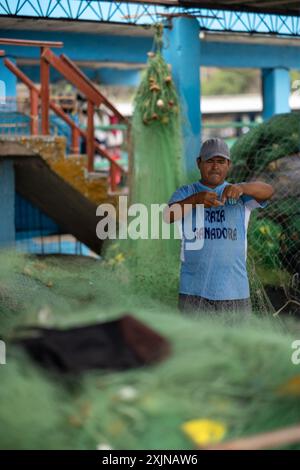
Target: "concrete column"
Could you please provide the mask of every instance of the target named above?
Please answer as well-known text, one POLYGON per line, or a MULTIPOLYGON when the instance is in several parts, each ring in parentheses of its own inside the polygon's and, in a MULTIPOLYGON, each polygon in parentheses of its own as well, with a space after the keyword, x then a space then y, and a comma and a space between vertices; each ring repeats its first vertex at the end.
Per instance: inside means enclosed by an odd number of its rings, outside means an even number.
POLYGON ((172 29, 165 28, 164 37, 164 47, 163 52, 165 59, 172 67, 172 74, 180 98, 182 115, 182 123, 184 143, 184 153, 187 175, 196 170, 196 159, 199 153, 201 142, 201 122, 200 99, 200 40, 199 36, 200 30, 198 21, 193 18, 185 18, 181 17, 172 19, 172 29))
POLYGON ((265 120, 277 114, 286 113, 290 112, 289 100, 290 92, 290 81, 289 70, 284 68, 275 68, 271 69, 262 69, 262 83, 263 105, 263 119, 265 120))
POLYGON ((15 192, 14 169, 12 160, 4 160, 0 159, 0 247, 5 247, 13 245, 15 240, 15 192))

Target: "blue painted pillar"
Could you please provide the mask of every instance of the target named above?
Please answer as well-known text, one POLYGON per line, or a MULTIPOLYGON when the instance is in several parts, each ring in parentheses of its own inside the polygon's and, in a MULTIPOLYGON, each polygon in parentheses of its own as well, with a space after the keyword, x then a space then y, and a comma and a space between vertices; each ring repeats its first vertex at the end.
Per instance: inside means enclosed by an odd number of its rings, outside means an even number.
POLYGON ((174 79, 176 87, 180 97, 182 114, 184 146, 184 153, 187 173, 188 175, 196 169, 196 159, 198 156, 201 144, 201 122, 200 99, 200 40, 199 36, 200 30, 198 21, 193 18, 185 18, 181 17, 172 19, 172 29, 165 28, 164 37, 164 47, 163 52, 165 59, 172 67, 172 75, 174 79))
POLYGON ((3 59, 0 59, 0 103, 2 106, 5 105, 11 110, 15 110, 15 104, 14 100, 17 94, 17 80, 16 76, 5 67, 3 59), (13 101, 10 101, 9 98, 13 98, 13 101))
POLYGON ((12 160, 0 160, 0 247, 9 246, 13 244, 15 240, 15 192, 14 169, 12 160))
POLYGON ((284 68, 276 68, 272 69, 262 69, 262 82, 263 104, 263 119, 265 120, 276 114, 286 113, 290 112, 289 100, 290 92, 290 79, 289 70, 284 68))

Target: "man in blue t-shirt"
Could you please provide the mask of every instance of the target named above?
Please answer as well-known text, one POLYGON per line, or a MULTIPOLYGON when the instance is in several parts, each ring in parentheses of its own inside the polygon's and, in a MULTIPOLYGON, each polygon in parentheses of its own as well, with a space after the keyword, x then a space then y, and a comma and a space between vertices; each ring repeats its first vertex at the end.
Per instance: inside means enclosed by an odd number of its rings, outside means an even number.
POLYGON ((251 311, 249 285, 246 267, 247 249, 247 230, 250 214, 253 209, 259 207, 265 207, 267 200, 271 198, 274 192, 271 185, 261 182, 230 184, 225 180, 231 165, 229 148, 223 140, 216 138, 207 140, 202 146, 196 162, 201 173, 201 180, 189 185, 183 186, 173 193, 164 212, 164 222, 171 223, 181 221, 183 227, 186 217, 192 217, 192 230, 194 234, 194 242, 202 240, 203 245, 201 249, 190 249, 183 230, 181 253, 181 262, 179 300, 179 308, 183 311, 193 310, 214 312, 223 311, 251 311), (204 221, 197 227, 196 209, 200 205, 204 205, 204 221))

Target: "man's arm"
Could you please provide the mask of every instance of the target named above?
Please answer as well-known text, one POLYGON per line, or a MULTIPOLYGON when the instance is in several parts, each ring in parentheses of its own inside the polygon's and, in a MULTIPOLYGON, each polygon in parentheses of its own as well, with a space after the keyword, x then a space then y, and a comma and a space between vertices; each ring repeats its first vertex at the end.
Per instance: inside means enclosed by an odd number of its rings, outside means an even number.
POLYGON ((258 182, 241 183, 240 186, 242 186, 244 196, 245 195, 247 195, 252 197, 258 201, 259 202, 265 201, 270 199, 273 195, 275 191, 271 185, 263 182, 260 182, 256 181, 258 182))
POLYGON ((168 223, 172 223, 177 220, 181 219, 194 207, 198 204, 202 204, 206 207, 217 207, 223 205, 218 199, 218 195, 216 193, 208 191, 204 191, 192 195, 181 201, 175 202, 171 204, 165 208, 163 214, 163 218, 164 222, 168 223))
POLYGON ((274 194, 274 190, 272 186, 266 183, 262 182, 250 182, 248 183, 242 183, 230 185, 226 186, 223 192, 222 197, 222 203, 224 204, 227 199, 233 199, 237 200, 243 195, 251 196, 259 203, 267 200, 271 198, 274 194))

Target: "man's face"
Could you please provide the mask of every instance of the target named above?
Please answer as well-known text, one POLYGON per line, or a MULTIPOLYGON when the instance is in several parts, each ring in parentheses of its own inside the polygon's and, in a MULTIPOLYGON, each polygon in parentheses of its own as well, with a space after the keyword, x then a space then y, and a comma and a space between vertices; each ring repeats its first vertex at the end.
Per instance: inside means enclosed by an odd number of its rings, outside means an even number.
POLYGON ((197 159, 198 167, 200 170, 203 183, 213 187, 217 186, 223 183, 228 173, 230 166, 230 161, 223 157, 216 156, 203 162, 201 159, 197 159))

